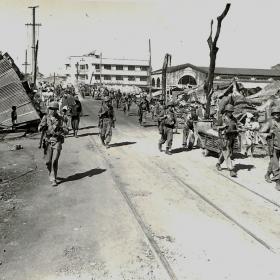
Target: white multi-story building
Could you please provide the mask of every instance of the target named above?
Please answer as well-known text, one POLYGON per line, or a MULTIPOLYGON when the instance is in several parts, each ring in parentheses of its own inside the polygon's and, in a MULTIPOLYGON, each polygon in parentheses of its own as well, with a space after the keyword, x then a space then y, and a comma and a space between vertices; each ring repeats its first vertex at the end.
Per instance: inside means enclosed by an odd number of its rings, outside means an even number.
POLYGON ((89 54, 81 56, 69 56, 65 65, 65 74, 67 77, 67 81, 73 83, 80 82, 84 82, 85 84, 110 85, 129 85, 133 86, 146 87, 148 86, 149 68, 149 60, 123 59, 104 58, 94 53, 89 54))

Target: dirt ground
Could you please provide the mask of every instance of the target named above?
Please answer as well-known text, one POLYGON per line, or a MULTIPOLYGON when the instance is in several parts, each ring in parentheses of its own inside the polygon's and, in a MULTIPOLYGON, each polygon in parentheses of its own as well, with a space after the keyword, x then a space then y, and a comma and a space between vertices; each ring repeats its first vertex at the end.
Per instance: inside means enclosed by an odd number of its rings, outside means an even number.
POLYGON ((83 102, 84 115, 81 120, 80 138, 67 137, 62 151, 59 173, 61 182, 57 188, 50 187, 42 153, 38 148, 39 134, 33 134, 0 143, 1 162, 0 167, 0 279, 56 279, 206 279, 275 279, 280 280, 279 263, 280 241, 280 195, 272 185, 264 182, 263 177, 267 163, 267 158, 235 159, 239 177, 229 181, 226 169, 219 173, 215 170, 216 157, 203 157, 199 149, 186 152, 181 150, 182 134, 175 134, 172 157, 157 151, 158 134, 157 129, 151 121, 145 128, 137 124, 136 107, 128 116, 117 110, 117 120, 110 149, 105 149, 98 136, 97 113, 100 103, 89 99, 83 102), (21 144, 23 149, 15 151, 8 150, 16 144, 21 144))

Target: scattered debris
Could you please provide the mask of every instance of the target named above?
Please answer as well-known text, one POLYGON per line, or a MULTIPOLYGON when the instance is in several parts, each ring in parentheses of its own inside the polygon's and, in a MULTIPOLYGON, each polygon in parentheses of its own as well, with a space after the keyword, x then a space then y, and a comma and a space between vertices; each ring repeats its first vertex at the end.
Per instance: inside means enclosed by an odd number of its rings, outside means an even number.
POLYGON ((17 145, 13 145, 13 147, 9 150, 13 151, 23 149, 23 146, 19 144, 15 144, 17 145))

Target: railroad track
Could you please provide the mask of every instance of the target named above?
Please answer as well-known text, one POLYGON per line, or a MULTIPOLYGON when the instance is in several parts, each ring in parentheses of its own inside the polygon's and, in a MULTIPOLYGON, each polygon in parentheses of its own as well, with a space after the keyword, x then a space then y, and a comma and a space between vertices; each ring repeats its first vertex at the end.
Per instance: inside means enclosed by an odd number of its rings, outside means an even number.
POLYGON ((131 211, 138 224, 152 249, 154 254, 158 259, 163 268, 166 272, 171 280, 176 280, 178 279, 169 263, 166 258, 162 253, 160 248, 154 239, 151 233, 138 212, 132 201, 124 189, 120 178, 115 172, 112 165, 106 155, 104 151, 104 148, 102 149, 95 139, 91 136, 89 138, 92 143, 94 146, 99 152, 106 165, 110 168, 110 172, 115 183, 115 185, 117 189, 120 193, 131 211))
MULTIPOLYGON (((170 279, 177 279, 176 275, 165 257, 162 253, 157 243, 153 238, 151 233, 138 212, 132 201, 124 189, 120 177, 114 172, 113 167, 104 150, 96 141, 91 135, 90 138, 95 147, 100 153, 107 166, 109 166, 112 176, 120 193, 129 207, 136 220, 149 243, 153 249, 154 253, 167 273, 170 279)), ((261 245, 270 251, 274 252, 273 248, 266 242, 245 226, 243 225, 208 198, 204 194, 200 192, 193 186, 187 183, 183 180, 173 171, 169 168, 164 167, 154 160, 152 162, 157 168, 163 172, 168 173, 169 176, 181 186, 186 189, 191 191, 197 195, 202 200, 209 205, 248 235, 261 245)), ((223 174, 213 170, 209 167, 206 167, 209 169, 235 184, 240 187, 261 198, 267 202, 271 204, 280 208, 279 204, 260 194, 239 183, 223 174)), ((144 136, 146 136, 142 129, 138 126, 136 130, 144 136)), ((123 154, 127 154, 129 156, 125 148, 119 147, 123 154)), ((143 162, 139 162, 145 169, 149 168, 143 162)), ((118 131, 119 134, 127 136, 125 133, 118 131)), ((129 126, 133 126, 130 123, 129 126)))
POLYGON ((240 183, 224 174, 215 170, 215 174, 216 173, 221 176, 227 179, 235 184, 241 188, 242 188, 259 197, 263 199, 269 203, 279 208, 280 208, 280 204, 275 201, 272 200, 259 193, 240 183))
POLYGON ((187 183, 177 176, 170 168, 165 168, 163 167, 158 163, 154 161, 152 162, 160 169, 164 172, 166 172, 170 174, 174 180, 175 181, 185 188, 192 191, 194 193, 198 196, 204 201, 233 223, 250 236, 267 249, 273 252, 274 252, 271 246, 255 234, 240 223, 221 208, 196 189, 195 187, 187 183))
MULTIPOLYGON (((91 136, 89 138, 92 143, 101 156, 102 159, 110 171, 116 187, 119 192, 122 196, 126 204, 127 204, 151 248, 158 261, 167 274, 170 279, 174 280, 178 278, 164 254, 154 238, 152 233, 139 213, 131 198, 130 198, 120 177, 116 172, 104 149, 99 142, 99 138, 91 136)), ((216 210, 220 214, 248 235, 258 243, 269 251, 274 252, 273 248, 265 241, 235 219, 194 187, 183 180, 173 171, 170 168, 164 167, 154 160, 151 163, 164 173, 168 173, 169 176, 182 187, 192 192, 200 198, 205 203, 216 210)), ((224 177, 224 179, 229 180, 233 183, 242 188, 272 204, 280 208, 279 204, 239 183, 223 174, 206 166, 210 170, 224 177)), ((146 136, 142 127, 136 127, 129 122, 128 126, 137 130, 141 135, 146 136)), ((126 138, 130 138, 128 134, 119 130, 116 132, 120 135, 124 135, 126 138)), ((146 163, 138 159, 138 164, 145 167, 145 169, 150 168, 144 164, 146 163)), ((129 155, 125 148, 119 147, 118 149, 124 154, 129 155)))
MULTIPOLYGON (((212 168, 205 166, 208 170, 211 170, 220 176, 221 176, 235 184, 239 187, 244 189, 253 194, 263 199, 268 203, 277 207, 280 209, 280 203, 277 202, 255 191, 246 186, 239 182, 229 177, 221 172, 216 171, 218 170, 213 170, 212 168)), ((140 133, 144 136, 146 136, 146 135, 143 131, 143 129, 141 129, 138 127, 136 127, 139 132, 140 133)), ((130 124, 129 122, 129 126, 134 127, 130 124)))

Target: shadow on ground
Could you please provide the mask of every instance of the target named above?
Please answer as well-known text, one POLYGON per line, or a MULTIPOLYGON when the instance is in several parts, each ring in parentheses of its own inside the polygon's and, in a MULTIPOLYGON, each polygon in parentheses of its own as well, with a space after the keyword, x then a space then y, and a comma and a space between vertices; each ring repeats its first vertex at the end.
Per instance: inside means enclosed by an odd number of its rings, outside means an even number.
POLYGON ((60 180, 60 184, 63 183, 67 182, 74 181, 82 179, 86 177, 90 177, 101 174, 102 173, 106 171, 106 169, 94 168, 96 169, 92 169, 85 172, 79 173, 77 173, 73 175, 71 175, 65 178, 57 178, 60 180))
POLYGON ((157 127, 157 124, 143 124, 142 126, 146 128, 151 127, 157 127))
POLYGON ((236 172, 240 170, 246 170, 251 171, 251 169, 255 168, 255 166, 250 164, 236 164, 235 167, 236 172))
POLYGON ((180 153, 183 152, 188 151, 186 148, 182 147, 180 148, 176 148, 172 150, 171 149, 172 154, 180 153))
MULTIPOLYGON (((78 132, 78 138, 82 137, 91 136, 95 136, 100 134, 96 132, 97 133, 89 133, 79 134, 78 132)), ((71 135, 68 135, 67 138, 74 137, 72 133, 71 135)))
POLYGON ((122 146, 135 144, 137 142, 132 142, 124 141, 126 142, 114 143, 109 146, 112 147, 118 147, 122 146))
POLYGON ((90 129, 98 127, 93 125, 91 126, 90 126, 79 128, 79 130, 90 129))

